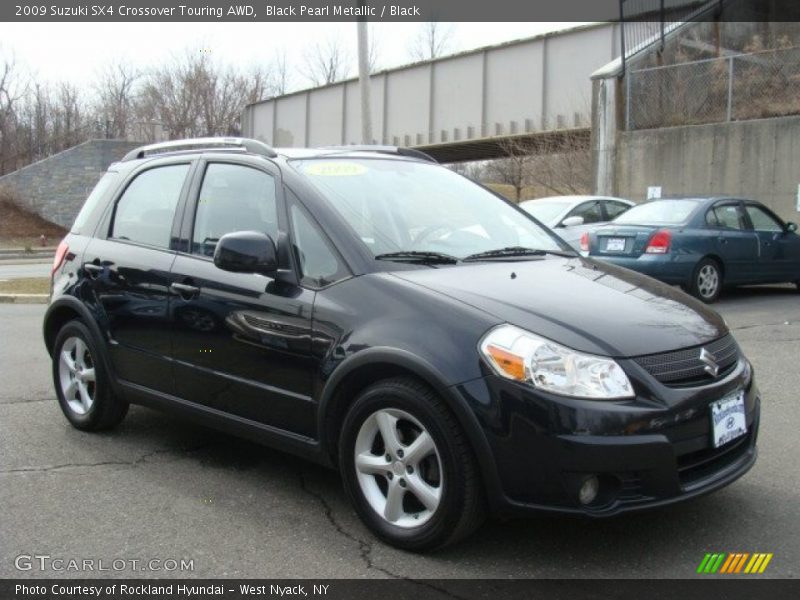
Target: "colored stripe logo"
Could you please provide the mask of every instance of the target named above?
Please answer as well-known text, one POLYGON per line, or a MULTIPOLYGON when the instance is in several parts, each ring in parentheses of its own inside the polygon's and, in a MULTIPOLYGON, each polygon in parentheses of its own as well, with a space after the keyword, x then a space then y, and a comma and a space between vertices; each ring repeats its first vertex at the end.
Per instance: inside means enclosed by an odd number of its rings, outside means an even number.
POLYGON ((696 572, 700 574, 757 574, 764 573, 773 556, 773 553, 707 553, 699 565, 696 572))

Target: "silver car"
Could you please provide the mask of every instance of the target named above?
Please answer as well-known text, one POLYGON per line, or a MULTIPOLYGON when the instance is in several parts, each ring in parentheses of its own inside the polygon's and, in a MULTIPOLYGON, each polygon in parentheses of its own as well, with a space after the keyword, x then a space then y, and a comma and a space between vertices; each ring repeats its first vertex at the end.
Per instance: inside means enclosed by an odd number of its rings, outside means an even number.
POLYGON ((580 195, 558 196, 522 201, 519 205, 538 220, 552 229, 563 239, 580 251, 580 239, 583 233, 590 231, 616 217, 629 209, 634 203, 628 200, 612 197, 580 195))

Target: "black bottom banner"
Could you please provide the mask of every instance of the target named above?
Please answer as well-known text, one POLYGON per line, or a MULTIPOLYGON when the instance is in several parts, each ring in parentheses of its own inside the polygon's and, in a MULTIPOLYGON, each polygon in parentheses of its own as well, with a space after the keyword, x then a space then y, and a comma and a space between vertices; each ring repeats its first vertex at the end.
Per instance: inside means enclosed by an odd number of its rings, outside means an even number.
POLYGON ((491 600, 544 598, 550 600, 642 598, 652 600, 679 598, 683 600, 700 599, 750 600, 760 598, 779 599, 800 597, 800 585, 792 580, 749 579, 679 580, 595 580, 581 579, 559 580, 427 580, 393 579, 358 580, 349 579, 305 580, 264 580, 252 579, 230 580, 178 580, 44 579, 16 580, 0 579, 0 600, 71 600, 76 599, 121 600, 159 599, 172 600, 232 600, 265 598, 276 599, 318 598, 328 600, 372 599, 379 600, 387 599, 420 600, 426 599, 491 600))

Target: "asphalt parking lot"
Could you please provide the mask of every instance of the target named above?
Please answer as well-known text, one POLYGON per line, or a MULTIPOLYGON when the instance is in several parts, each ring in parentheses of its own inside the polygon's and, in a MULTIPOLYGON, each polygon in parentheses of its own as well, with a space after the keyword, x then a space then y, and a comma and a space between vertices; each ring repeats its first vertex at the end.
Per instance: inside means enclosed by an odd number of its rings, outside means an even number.
POLYGON ((277 452, 135 406, 118 430, 101 434, 85 434, 71 428, 60 413, 51 388, 50 364, 39 333, 45 306, 0 304, 0 577, 86 576, 82 573, 18 571, 13 563, 20 554, 42 554, 69 559, 193 559, 194 571, 181 573, 112 571, 103 575, 129 577, 178 575, 197 577, 333 578, 350 577, 472 578, 691 577, 706 552, 771 552, 775 555, 763 577, 796 577, 800 569, 800 410, 800 298, 792 285, 743 289, 725 296, 717 306, 755 367, 763 398, 759 461, 751 472, 730 487, 679 506, 602 521, 557 517, 488 523, 466 542, 431 555, 412 555, 384 545, 370 536, 349 506, 335 473, 277 452))

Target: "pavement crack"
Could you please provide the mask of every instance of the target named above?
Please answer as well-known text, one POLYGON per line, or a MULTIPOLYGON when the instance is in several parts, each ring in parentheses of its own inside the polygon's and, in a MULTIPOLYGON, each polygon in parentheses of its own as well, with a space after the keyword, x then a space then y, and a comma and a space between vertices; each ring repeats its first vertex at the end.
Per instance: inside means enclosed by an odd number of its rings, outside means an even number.
POLYGON ((305 474, 300 471, 299 476, 300 487, 303 492, 317 500, 322 507, 326 518, 336 532, 357 545, 359 549, 359 554, 366 567, 384 574, 391 578, 401 580, 438 592, 443 595, 458 600, 467 600, 467 599, 427 581, 414 579, 397 573, 375 564, 372 556, 373 546, 371 542, 364 540, 348 531, 335 517, 331 506, 323 495, 313 490, 308 486, 305 474))
POLYGON ((378 566, 373 563, 371 555, 372 551, 372 543, 362 539, 349 532, 334 516, 332 508, 324 496, 313 490, 308 486, 305 474, 301 472, 299 475, 300 487, 303 492, 312 497, 322 506, 325 516, 328 521, 339 534, 358 545, 361 560, 363 561, 368 569, 373 569, 383 573, 391 578, 400 579, 407 579, 405 577, 378 566))
POLYGON ((66 471, 68 470, 112 466, 118 466, 137 467, 147 462, 153 457, 166 454, 187 455, 205 449, 214 445, 214 442, 201 444, 197 446, 188 448, 163 448, 145 453, 131 460, 125 461, 121 460, 101 461, 93 463, 65 463, 54 465, 23 467, 8 469, 0 469, 0 475, 23 473, 45 473, 66 471))
POLYGON ((47 402, 53 402, 54 398, 46 397, 48 398, 24 399, 20 398, 0 399, 0 405, 26 404, 38 403, 47 402))

